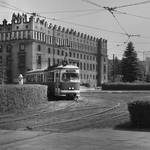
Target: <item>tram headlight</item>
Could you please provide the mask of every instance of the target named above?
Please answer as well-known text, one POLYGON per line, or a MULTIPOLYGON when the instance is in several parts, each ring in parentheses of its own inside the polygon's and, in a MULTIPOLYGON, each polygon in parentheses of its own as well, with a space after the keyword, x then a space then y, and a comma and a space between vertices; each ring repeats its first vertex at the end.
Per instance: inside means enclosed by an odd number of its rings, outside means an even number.
POLYGON ((74 87, 72 87, 72 90, 74 90, 74 87))

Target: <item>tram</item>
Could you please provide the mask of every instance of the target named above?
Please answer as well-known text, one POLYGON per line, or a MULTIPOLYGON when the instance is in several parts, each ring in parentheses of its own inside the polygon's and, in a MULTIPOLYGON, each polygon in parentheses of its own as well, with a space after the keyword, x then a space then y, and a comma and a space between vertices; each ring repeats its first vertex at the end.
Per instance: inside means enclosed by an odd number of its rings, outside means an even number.
POLYGON ((66 64, 68 65, 63 65, 52 67, 47 68, 49 69, 38 70, 32 71, 28 71, 26 74, 26 81, 27 83, 36 84, 44 84, 48 86, 47 92, 47 96, 49 100, 55 97, 64 96, 68 97, 68 98, 77 100, 80 95, 80 81, 79 76, 80 70, 79 72, 79 67, 72 65, 66 64))

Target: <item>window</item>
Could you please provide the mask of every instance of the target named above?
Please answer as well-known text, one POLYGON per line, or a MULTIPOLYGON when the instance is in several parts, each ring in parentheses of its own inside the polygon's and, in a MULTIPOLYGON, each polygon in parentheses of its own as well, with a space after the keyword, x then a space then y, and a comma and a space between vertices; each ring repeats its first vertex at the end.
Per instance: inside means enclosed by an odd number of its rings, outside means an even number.
POLYGON ((84 70, 86 70, 86 64, 84 62, 84 70))
POLYGON ((3 52, 3 47, 4 46, 0 45, 0 53, 3 52))
POLYGON ((41 51, 41 45, 38 45, 38 51, 41 51))
POLYGON ((23 54, 19 55, 18 56, 18 68, 25 68, 26 61, 25 60, 25 55, 23 54))
POLYGON ((77 52, 77 58, 79 58, 79 54, 77 52))
POLYGON ((61 51, 62 56, 64 56, 64 51, 62 49, 62 53, 61 51))
POLYGON ((82 59, 82 54, 80 54, 80 59, 82 59))
POLYGON ((16 26, 17 31, 19 28, 19 26, 16 26))
POLYGON ((104 57, 104 62, 106 62, 106 59, 104 57))
POLYGON ((93 79, 95 79, 95 75, 93 75, 93 79))
POLYGON ((11 64, 11 57, 10 56, 6 56, 6 62, 7 66, 10 66, 11 64))
POLYGON ((80 62, 80 68, 82 71, 82 62, 80 62))
POLYGON ((84 59, 86 59, 86 55, 84 55, 84 59))
POLYGON ((28 25, 26 25, 26 29, 28 29, 28 25))
POLYGON ((50 65, 50 58, 48 58, 48 68, 50 65))
POLYGON ((87 62, 87 70, 89 70, 89 64, 87 62))
POLYGON ((90 69, 92 72, 92 64, 90 64, 90 69))
POLYGON ((11 53, 11 45, 7 45, 7 47, 6 51, 9 53, 11 53))
POLYGON ((95 57, 93 55, 93 60, 95 60, 95 57))
POLYGON ((70 51, 69 53, 69 57, 72 57, 72 53, 70 51))
POLYGON ((92 60, 92 56, 90 56, 90 60, 92 60))
POLYGON ((75 53, 73 53, 73 57, 75 58, 75 53))
POLYGON ((41 55, 37 55, 37 68, 40 69, 41 67, 41 55))
POLYGON ((69 56, 68 55, 67 51, 66 53, 65 51, 65 57, 69 56))
POLYGON ((106 65, 104 65, 104 74, 106 74, 106 65))
POLYGON ((58 48, 57 53, 57 55, 60 55, 60 52, 58 48))
POLYGON ((51 49, 49 47, 48 49, 48 54, 52 53, 51 52, 51 49))
POLYGON ((89 56, 87 54, 87 60, 89 60, 89 56))
POLYGON ((20 50, 23 51, 25 50, 25 45, 21 43, 20 46, 20 50))
POLYGON ((79 78, 79 74, 77 73, 63 73, 62 76, 62 81, 67 81, 74 80, 78 80, 79 78))
POLYGON ((105 74, 104 76, 104 80, 106 80, 105 74))
POLYGON ((0 56, 0 64, 2 64, 2 56, 0 56))
POLYGON ((95 69, 95 64, 93 64, 93 72, 95 69))

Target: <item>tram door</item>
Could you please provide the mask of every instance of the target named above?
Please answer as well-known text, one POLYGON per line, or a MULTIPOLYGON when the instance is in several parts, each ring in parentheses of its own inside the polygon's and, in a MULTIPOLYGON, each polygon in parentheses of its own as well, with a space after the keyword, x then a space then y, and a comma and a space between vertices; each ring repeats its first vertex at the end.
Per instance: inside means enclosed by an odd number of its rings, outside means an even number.
POLYGON ((57 71, 55 73, 55 92, 56 96, 59 96, 60 94, 60 90, 59 86, 60 80, 60 73, 61 72, 57 71))

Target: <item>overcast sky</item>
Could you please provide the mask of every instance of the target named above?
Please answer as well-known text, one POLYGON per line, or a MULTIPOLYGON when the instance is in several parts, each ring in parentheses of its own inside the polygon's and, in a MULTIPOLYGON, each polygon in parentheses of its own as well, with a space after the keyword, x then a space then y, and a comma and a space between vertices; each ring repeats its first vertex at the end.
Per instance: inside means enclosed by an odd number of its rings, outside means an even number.
MULTIPOLYGON (((126 47, 126 41, 132 41, 140 59, 142 60, 144 55, 144 57, 150 54, 150 38, 150 4, 148 0, 146 1, 149 3, 139 5, 135 5, 116 9, 118 11, 125 12, 129 14, 129 15, 114 13, 115 19, 112 14, 102 8, 82 0, 4 0, 0 0, 0 19, 1 23, 4 18, 10 21, 12 13, 15 12, 11 9, 5 7, 11 7, 7 5, 6 6, 5 2, 23 10, 29 12, 36 12, 45 17, 60 19, 62 21, 47 20, 48 22, 77 30, 77 31, 85 33, 100 38, 100 37, 108 40, 108 55, 111 59, 114 53, 117 57, 121 58, 126 47), (131 37, 129 40, 125 33, 131 35, 138 35, 138 37, 131 37), (71 22, 69 24, 64 22, 71 22), (90 25, 90 28, 86 27, 90 25), (144 53, 142 52, 147 51, 144 53)), ((143 2, 147 0, 126 0, 127 1, 121 0, 89 0, 89 1, 96 3, 100 6, 106 6, 113 7, 143 2)), ((17 10, 14 11, 18 12, 17 10)))

